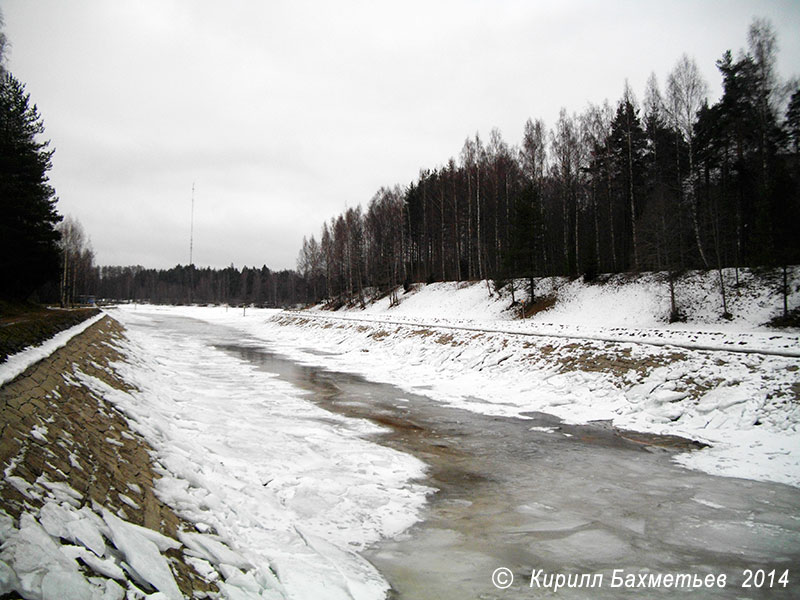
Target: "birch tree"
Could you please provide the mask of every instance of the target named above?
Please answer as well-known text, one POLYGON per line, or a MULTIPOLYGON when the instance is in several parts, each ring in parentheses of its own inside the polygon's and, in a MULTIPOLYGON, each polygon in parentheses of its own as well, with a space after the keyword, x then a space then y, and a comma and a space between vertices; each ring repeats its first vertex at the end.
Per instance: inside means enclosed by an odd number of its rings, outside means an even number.
POLYGON ((699 70, 694 60, 684 53, 678 61, 669 76, 667 82, 667 105, 676 133, 687 146, 689 169, 686 193, 696 245, 701 261, 706 269, 709 265, 704 248, 700 228, 696 190, 693 141, 694 140, 693 127, 699 110, 707 99, 708 87, 699 70))

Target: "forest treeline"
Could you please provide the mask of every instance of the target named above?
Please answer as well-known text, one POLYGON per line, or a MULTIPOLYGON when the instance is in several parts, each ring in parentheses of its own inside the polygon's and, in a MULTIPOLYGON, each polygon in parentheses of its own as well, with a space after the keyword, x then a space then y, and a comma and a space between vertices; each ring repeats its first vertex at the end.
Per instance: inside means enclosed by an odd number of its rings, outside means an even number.
POLYGON ((3 68, 5 38, 0 34, 0 119, 0 199, 3 207, 1 264, 5 296, 26 297, 33 292, 42 300, 71 304, 86 298, 174 303, 252 303, 276 307, 327 300, 334 305, 365 300, 369 292, 395 290, 402 284, 448 280, 529 280, 533 296, 535 277, 658 270, 668 273, 670 283, 682 270, 784 265, 800 263, 800 89, 797 81, 781 82, 776 72, 777 40, 770 23, 756 19, 749 28, 747 50, 723 53, 716 65, 722 80, 722 98, 709 105, 708 88, 692 58, 682 56, 661 86, 653 73, 639 101, 627 82, 617 103, 589 104, 580 115, 562 111, 551 129, 539 118, 526 121, 520 145, 510 147, 498 129, 466 139, 458 155, 439 166, 422 170, 408 186, 381 187, 365 207, 349 208, 323 225, 320 234, 303 239, 296 271, 230 267, 215 269, 179 265, 171 269, 96 266, 88 237, 76 220, 57 214, 55 192, 47 178, 53 151, 41 138, 44 128, 39 114, 19 80, 3 68))
POLYGON ((170 269, 152 269, 139 266, 129 267, 97 267, 90 273, 94 280, 91 285, 99 299, 106 299, 175 304, 201 303, 226 304, 254 304, 259 306, 280 307, 294 305, 304 300, 305 288, 301 277, 293 270, 272 271, 265 266, 258 268, 244 267, 240 269, 232 265, 224 269, 201 268, 179 265, 170 269))
POLYGON ((496 128, 484 139, 477 134, 465 141, 459 155, 436 168, 424 169, 408 187, 382 187, 365 207, 349 208, 323 225, 319 237, 304 238, 297 265, 308 301, 362 299, 366 288, 392 289, 402 283, 456 280, 525 278, 651 270, 677 273, 688 268, 715 269, 731 266, 771 266, 797 262, 800 257, 800 170, 797 163, 800 140, 800 90, 795 82, 780 82, 776 71, 777 41, 769 22, 755 19, 748 32, 748 48, 736 57, 728 50, 717 62, 723 93, 718 102, 708 104, 706 83, 692 58, 681 56, 662 88, 652 74, 640 102, 627 84, 617 103, 590 104, 580 115, 562 110, 556 124, 549 130, 541 120, 527 120, 520 147, 510 147, 496 128))

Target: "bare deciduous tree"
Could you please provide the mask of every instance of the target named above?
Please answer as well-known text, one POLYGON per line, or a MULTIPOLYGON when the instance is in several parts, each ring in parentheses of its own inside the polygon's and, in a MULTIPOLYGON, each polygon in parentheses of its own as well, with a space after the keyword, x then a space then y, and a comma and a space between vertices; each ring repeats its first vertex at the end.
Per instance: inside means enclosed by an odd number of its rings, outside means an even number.
POLYGON ((684 54, 678 61, 669 76, 667 82, 667 107, 675 129, 687 145, 688 150, 689 172, 687 191, 690 214, 698 252, 705 267, 709 265, 702 243, 697 206, 693 148, 694 133, 693 128, 697 113, 707 99, 708 87, 693 59, 684 54))
POLYGON ((81 224, 78 220, 71 216, 67 216, 57 227, 61 235, 60 243, 62 255, 61 259, 62 267, 60 282, 60 293, 62 306, 69 306, 75 303, 76 297, 93 293, 94 274, 94 252, 81 224))

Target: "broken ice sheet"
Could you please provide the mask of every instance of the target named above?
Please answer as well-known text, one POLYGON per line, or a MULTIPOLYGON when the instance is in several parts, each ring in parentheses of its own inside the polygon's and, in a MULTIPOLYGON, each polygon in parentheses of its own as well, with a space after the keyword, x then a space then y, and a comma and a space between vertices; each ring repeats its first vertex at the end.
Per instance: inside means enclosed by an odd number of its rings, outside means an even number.
POLYGON ((77 511, 71 508, 50 501, 44 505, 40 511, 39 519, 42 526, 52 537, 65 539, 74 543, 82 545, 90 550, 99 557, 104 556, 107 548, 102 534, 108 531, 106 526, 94 512, 86 506, 77 511))
POLYGON ((105 559, 97 557, 94 553, 81 546, 62 546, 61 551, 64 555, 74 560, 79 559, 91 568, 95 572, 106 577, 123 581, 126 579, 124 572, 113 559, 105 559))
POLYGON ((179 532, 178 537, 195 556, 202 558, 215 565, 224 564, 231 565, 245 570, 253 567, 252 563, 245 558, 240 554, 232 550, 225 544, 214 536, 207 534, 198 534, 187 532, 179 532))
POLYGON ((84 577, 78 568, 77 563, 66 556, 59 550, 59 546, 34 518, 30 513, 23 513, 20 518, 20 528, 12 533, 5 541, 0 552, 0 558, 12 571, 0 582, 0 592, 18 591, 24 598, 49 598, 80 599, 91 598, 96 590, 84 577))
POLYGON ((151 585, 164 594, 170 600, 182 600, 182 595, 176 583, 165 558, 161 554, 157 545, 142 533, 140 528, 120 519, 108 510, 103 509, 103 519, 109 527, 114 546, 124 555, 126 561, 145 582, 151 585))
POLYGON ((60 482, 49 482, 43 474, 37 479, 36 483, 42 485, 50 491, 53 497, 60 502, 65 502, 77 508, 80 505, 83 495, 75 490, 66 483, 60 482))

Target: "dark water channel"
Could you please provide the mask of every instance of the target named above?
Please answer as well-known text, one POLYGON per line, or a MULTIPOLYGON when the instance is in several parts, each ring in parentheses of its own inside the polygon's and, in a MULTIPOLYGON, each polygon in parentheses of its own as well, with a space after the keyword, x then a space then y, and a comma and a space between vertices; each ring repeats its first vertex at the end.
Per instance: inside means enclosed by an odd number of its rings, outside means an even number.
POLYGON ((252 343, 234 343, 232 330, 205 324, 193 327, 187 318, 178 326, 306 391, 309 399, 332 412, 371 420, 385 426, 385 432, 374 436, 375 441, 415 455, 429 465, 429 477, 422 482, 436 489, 421 522, 397 539, 383 541, 364 554, 393 586, 393 597, 405 599, 609 598, 691 597, 706 598, 800 598, 800 491, 789 486, 712 476, 678 467, 669 460, 676 441, 638 436, 634 442, 604 423, 570 427, 547 415, 531 414, 529 419, 487 416, 449 407, 389 385, 371 382, 357 376, 299 364, 252 343), (726 576, 725 588, 676 589, 672 587, 611 587, 615 568, 621 576, 648 572, 655 575, 681 574, 726 576), (530 585, 533 570, 540 571, 539 585, 558 575, 603 574, 602 587, 550 589, 530 585), (507 590, 493 586, 492 575, 498 567, 508 568, 515 579, 507 590), (747 569, 765 576, 759 587, 743 588, 747 569), (788 570, 786 588, 777 580, 788 570))

